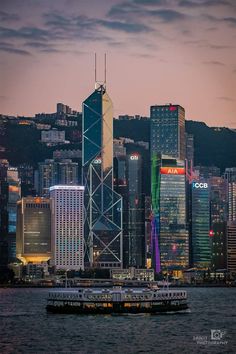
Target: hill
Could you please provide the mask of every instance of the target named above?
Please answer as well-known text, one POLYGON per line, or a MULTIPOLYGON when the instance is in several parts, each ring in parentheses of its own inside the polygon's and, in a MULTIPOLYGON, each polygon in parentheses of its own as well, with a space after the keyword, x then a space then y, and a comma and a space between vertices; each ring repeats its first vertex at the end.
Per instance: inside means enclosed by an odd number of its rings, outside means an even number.
MULTIPOLYGON (((214 165, 221 168, 221 172, 227 167, 236 167, 236 132, 226 128, 214 128, 208 127, 204 122, 186 121, 186 131, 194 135, 195 155, 195 165, 201 164, 207 166, 214 165)), ((0 150, 0 158, 7 158, 12 166, 16 166, 21 163, 28 163, 36 167, 38 162, 42 161, 46 158, 52 158, 52 153, 57 147, 52 148, 44 146, 39 142, 40 136, 40 132, 33 126, 27 126, 15 124, 8 122, 2 122, 0 136, 1 141, 0 145, 4 147, 6 151, 0 150)), ((120 120, 114 119, 114 138, 125 137, 138 141, 142 141, 149 142, 149 137, 150 121, 142 119, 124 120, 120 120)), ((74 149, 82 148, 79 140, 81 140, 81 134, 75 130, 81 131, 81 127, 71 127, 66 129, 66 138, 72 142, 65 146, 59 148, 74 149), (77 134, 80 138, 75 136, 77 134)))

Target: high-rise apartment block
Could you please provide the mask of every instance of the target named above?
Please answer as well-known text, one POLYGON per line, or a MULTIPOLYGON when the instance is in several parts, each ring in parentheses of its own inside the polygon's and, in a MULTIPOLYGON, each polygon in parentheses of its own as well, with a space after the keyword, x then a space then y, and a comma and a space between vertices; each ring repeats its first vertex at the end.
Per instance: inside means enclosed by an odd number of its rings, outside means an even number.
POLYGON ((84 245, 83 222, 83 215, 84 209, 83 205, 84 199, 84 186, 74 186, 58 185, 50 187, 50 197, 52 201, 52 215, 51 219, 52 227, 52 263, 56 269, 75 270, 84 269, 84 245))
POLYGON ((23 197, 17 204, 17 224, 16 247, 16 255, 24 264, 33 263, 39 263, 47 261, 51 258, 51 206, 49 198, 33 197, 23 197))

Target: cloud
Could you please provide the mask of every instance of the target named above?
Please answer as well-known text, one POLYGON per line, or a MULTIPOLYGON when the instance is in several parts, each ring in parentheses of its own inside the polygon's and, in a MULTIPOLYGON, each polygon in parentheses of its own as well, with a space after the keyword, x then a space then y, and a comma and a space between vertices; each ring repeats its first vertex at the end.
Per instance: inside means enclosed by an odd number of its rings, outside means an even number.
POLYGON ((199 1, 197 2, 189 0, 183 0, 179 2, 179 6, 182 7, 191 8, 208 7, 225 6, 232 6, 232 5, 229 1, 225 0, 213 0, 199 1))
POLYGON ((128 33, 133 33, 150 32, 152 29, 149 27, 143 24, 137 23, 130 23, 115 21, 107 21, 102 20, 98 21, 98 23, 105 27, 109 29, 121 31, 128 33))
POLYGON ((140 12, 140 7, 135 4, 131 2, 123 2, 112 6, 108 12, 106 17, 119 18, 123 19, 127 17, 127 15, 131 15, 139 14, 140 12))
POLYGON ((16 14, 10 14, 4 11, 0 11, 0 22, 6 22, 17 21, 21 18, 16 14))
POLYGON ((1 52, 5 52, 15 54, 26 56, 30 56, 32 54, 28 51, 16 48, 12 45, 8 43, 0 43, 0 50, 1 52))
POLYGON ((4 101, 9 99, 9 97, 2 95, 0 95, 0 100, 4 101))
POLYGON ((154 17, 159 18, 165 22, 175 22, 180 20, 184 20, 187 16, 187 15, 175 10, 169 9, 152 10, 137 5, 142 3, 144 5, 158 3, 157 1, 148 1, 148 2, 139 0, 139 2, 135 1, 137 3, 126 2, 118 4, 112 7, 111 8, 106 16, 110 17, 122 19, 138 18, 147 20, 149 16, 150 17, 154 17))
POLYGON ((230 102, 236 102, 234 101, 236 100, 229 97, 223 96, 221 97, 217 97, 217 99, 230 102))
POLYGON ((203 48, 207 48, 215 50, 220 50, 231 49, 235 47, 227 45, 214 44, 210 43, 206 40, 202 40, 198 39, 200 40, 193 40, 185 41, 184 44, 192 45, 196 45, 198 47, 203 48))
POLYGON ((157 10, 145 12, 147 13, 147 15, 158 17, 164 21, 167 22, 173 22, 185 19, 187 16, 184 14, 180 12, 173 10, 166 9, 162 10, 157 10))
POLYGON ((223 21, 228 23, 234 26, 236 26, 236 17, 226 17, 228 18, 223 18, 223 21))
POLYGON ((46 30, 35 27, 22 27, 18 29, 7 28, 5 27, 0 27, 0 38, 4 38, 8 39, 13 38, 41 40, 44 40, 48 38, 49 36, 49 32, 46 30))
POLYGON ((218 50, 230 49, 234 48, 234 47, 226 45, 220 45, 210 44, 206 46, 209 47, 207 48, 218 50))
POLYGON ((207 61, 202 63, 208 65, 221 66, 225 66, 225 64, 221 62, 217 61, 207 61))
POLYGON ((50 46, 51 45, 46 42, 41 42, 38 41, 34 42, 25 42, 25 45, 33 48, 37 48, 44 49, 52 47, 50 46))
POLYGON ((167 1, 165 0, 133 0, 134 3, 140 5, 155 6, 163 6, 167 4, 167 1))

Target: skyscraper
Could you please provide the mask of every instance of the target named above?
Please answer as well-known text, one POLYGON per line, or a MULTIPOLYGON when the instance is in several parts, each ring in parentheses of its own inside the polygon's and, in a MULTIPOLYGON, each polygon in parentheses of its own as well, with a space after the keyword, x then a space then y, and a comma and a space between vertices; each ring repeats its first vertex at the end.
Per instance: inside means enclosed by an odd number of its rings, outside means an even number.
POLYGON ((5 265, 8 263, 8 244, 7 240, 8 232, 8 215, 7 211, 8 193, 7 175, 7 171, 9 166, 9 164, 8 160, 2 159, 0 161, 0 266, 5 265))
POLYGON ((106 91, 105 85, 97 84, 95 90, 83 103, 83 138, 82 142, 83 146, 82 153, 83 183, 85 187, 85 221, 84 225, 85 247, 85 262, 87 266, 92 266, 105 268, 122 267, 123 258, 122 253, 122 198, 113 190, 113 109, 111 100, 106 91))
POLYGON ((60 184, 67 185, 73 185, 78 184, 78 163, 74 162, 69 159, 64 159, 56 161, 51 159, 47 159, 43 162, 39 163, 38 174, 38 188, 36 188, 40 196, 49 196, 49 188, 54 185, 60 184))
POLYGON ((236 221, 229 221, 227 224, 227 269, 231 276, 235 278, 236 274, 236 221))
POLYGON ((179 105, 174 105, 170 104, 168 105, 157 105, 151 106, 150 111, 151 126, 150 137, 150 144, 151 158, 155 152, 156 153, 167 155, 171 157, 183 160, 185 159, 185 112, 184 108, 179 105))
POLYGON ((31 197, 23 197, 17 204, 17 224, 16 247, 16 256, 25 264, 30 262, 35 263, 39 263, 47 261, 51 258, 51 207, 49 198, 31 197))
POLYGON ((192 205, 191 220, 191 244, 192 266, 200 268, 208 268, 211 262, 210 235, 210 205, 209 186, 205 179, 192 183, 192 197, 191 201, 192 205))
POLYGON ((83 212, 84 190, 84 186, 74 186, 59 185, 50 187, 50 196, 52 200, 52 215, 51 219, 52 227, 52 263, 56 269, 75 270, 84 269, 84 249, 83 226, 83 212))
MULTIPOLYGON (((185 172, 184 163, 186 151, 185 148, 185 109, 179 105, 155 105, 150 107, 150 117, 151 121, 150 128, 150 158, 152 167, 151 170, 151 197, 152 203, 151 230, 151 240, 150 244, 152 256, 152 265, 157 273, 162 268, 166 268, 171 267, 176 269, 182 269, 188 265, 188 248, 186 224, 186 207, 180 201, 181 207, 176 209, 176 215, 177 220, 175 223, 182 225, 177 233, 181 230, 180 235, 183 231, 183 242, 181 247, 176 248, 177 234, 172 238, 169 234, 174 233, 174 229, 168 231, 163 218, 163 211, 160 207, 165 208, 164 194, 173 193, 173 198, 179 194, 185 202, 185 194, 186 190, 185 185, 185 172), (178 167, 183 169, 183 175, 175 176, 171 177, 171 173, 166 176, 161 172, 162 164, 166 158, 170 159, 169 170, 173 167, 178 167), (170 179, 170 183, 174 183, 168 192, 167 182, 164 182, 165 179, 170 179), (178 258, 174 264, 174 256, 178 252, 178 258), (179 178, 182 182, 175 183, 179 178), (181 215, 177 215, 181 208, 181 215), (174 249, 171 251, 171 246, 174 249)), ((179 242, 180 240, 182 236, 179 235, 179 242)), ((172 207, 170 202, 168 207, 172 207)), ((170 220, 171 225, 174 222, 170 220)))
POLYGON ((128 192, 128 230, 129 250, 129 266, 142 267, 144 263, 144 203, 142 191, 142 156, 137 153, 127 155, 127 170, 128 192))
POLYGON ((226 269, 227 265, 227 252, 226 235, 227 213, 228 202, 227 199, 227 182, 221 177, 212 177, 209 179, 210 193, 210 235, 210 239, 212 256, 212 260, 211 264, 213 269, 226 269))
POLYGON ((236 182, 229 182, 228 185, 228 220, 231 221, 236 221, 236 182))
POLYGON ((186 223, 186 187, 185 166, 184 161, 172 159, 166 157, 161 160, 159 189, 160 187, 159 198, 160 232, 160 241, 159 245, 160 249, 160 254, 161 268, 164 270, 171 270, 177 274, 188 267, 189 263, 189 235, 186 223))
POLYGON ((17 201, 20 200, 21 196, 21 185, 18 173, 18 169, 14 167, 9 167, 7 171, 8 198, 7 206, 8 220, 8 261, 9 263, 14 261, 16 257, 16 235, 17 205, 17 201))

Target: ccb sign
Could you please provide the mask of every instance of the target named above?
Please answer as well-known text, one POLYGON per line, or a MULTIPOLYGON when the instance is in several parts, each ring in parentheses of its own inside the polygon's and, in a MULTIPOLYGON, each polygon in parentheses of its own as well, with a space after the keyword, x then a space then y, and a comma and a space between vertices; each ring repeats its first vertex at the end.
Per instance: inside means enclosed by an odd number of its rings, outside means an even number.
POLYGON ((207 189, 208 187, 208 183, 199 182, 195 182, 192 184, 193 188, 200 189, 207 189))

